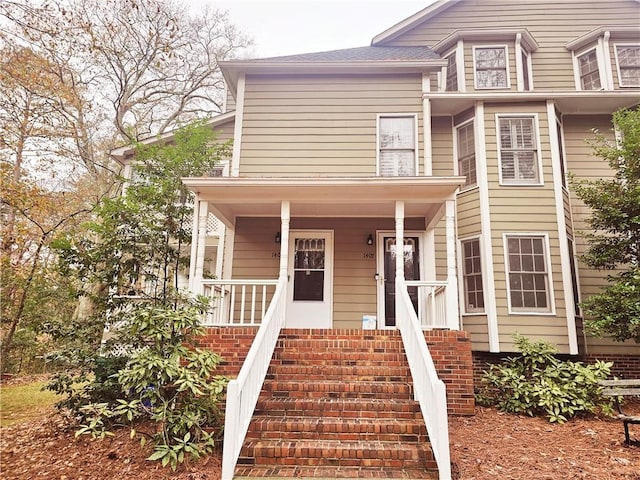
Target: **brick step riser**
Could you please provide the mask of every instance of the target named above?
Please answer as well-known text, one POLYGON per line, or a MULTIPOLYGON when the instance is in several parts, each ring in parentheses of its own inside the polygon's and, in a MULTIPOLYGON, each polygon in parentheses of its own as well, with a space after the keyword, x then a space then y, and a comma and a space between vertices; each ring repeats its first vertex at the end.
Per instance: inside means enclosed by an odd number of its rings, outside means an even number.
MULTIPOLYGON (((419 408, 410 408, 403 410, 392 409, 380 410, 374 410, 358 409, 355 407, 346 410, 337 405, 318 405, 307 408, 302 408, 291 405, 283 405, 276 402, 259 402, 254 413, 256 415, 269 415, 277 417, 290 417, 288 416, 315 418, 315 417, 334 418, 357 419, 390 419, 405 420, 409 421, 414 420, 422 421, 422 417, 419 408)), ((293 400, 308 401, 314 399, 288 398, 286 400, 293 400)))
POLYGON ((288 380, 300 382, 309 381, 324 381, 331 382, 342 381, 350 383, 361 382, 376 382, 399 383, 407 383, 407 377, 402 375, 387 376, 385 375, 361 375, 313 373, 301 374, 293 374, 288 375, 279 373, 280 374, 267 374, 266 376, 266 381, 276 381, 283 378, 287 378, 288 380))
MULTIPOLYGON (((294 467, 280 466, 278 469, 278 475, 282 478, 299 478, 303 477, 310 478, 334 479, 349 478, 373 478, 396 479, 409 479, 416 480, 420 479, 433 480, 438 478, 438 474, 432 471, 428 471, 423 468, 417 469, 388 469, 357 467, 340 467, 342 468, 309 466, 307 467, 294 467)), ((273 467, 267 466, 260 467, 242 467, 237 469, 237 475, 248 480, 252 478, 269 477, 273 477, 272 473, 273 467)))
POLYGON ((286 392, 295 393, 299 392, 308 393, 325 393, 328 395, 336 393, 361 393, 365 395, 373 394, 392 395, 409 395, 413 393, 412 385, 405 381, 401 382, 393 382, 357 381, 349 382, 345 381, 309 380, 304 381, 278 380, 269 380, 264 383, 263 388, 263 392, 286 392))
POLYGON ((365 432, 355 433, 317 432, 276 432, 269 431, 263 432, 255 432, 249 431, 246 436, 246 440, 278 440, 295 441, 299 440, 310 441, 326 441, 330 440, 341 441, 352 441, 359 440, 368 442, 415 443, 422 444, 428 441, 428 435, 416 435, 408 434, 404 435, 394 434, 372 433, 365 432))
POLYGON ((407 367, 408 363, 404 354, 389 353, 382 353, 370 354, 364 353, 350 354, 338 352, 317 352, 297 352, 275 353, 271 361, 271 365, 297 365, 312 366, 325 364, 347 366, 366 366, 399 367, 407 367))
POLYGON ((396 443, 384 443, 370 444, 365 448, 353 448, 345 444, 334 442, 330 447, 325 442, 307 442, 289 441, 281 442, 277 440, 272 442, 266 441, 249 441, 242 450, 237 465, 297 465, 334 466, 397 468, 437 468, 429 445, 419 445, 403 446, 396 443))
POLYGON ((400 353, 404 352, 404 347, 402 341, 379 341, 349 340, 345 341, 341 340, 317 340, 278 340, 275 349, 277 351, 297 349, 304 350, 311 350, 315 349, 320 351, 337 350, 348 352, 357 352, 361 351, 372 352, 393 352, 400 353))
POLYGON ((329 365, 290 365, 272 364, 268 371, 268 375, 272 377, 281 376, 284 380, 293 376, 323 376, 323 378, 334 377, 371 377, 400 378, 407 382, 410 377, 410 371, 408 367, 370 366, 351 366, 329 365))

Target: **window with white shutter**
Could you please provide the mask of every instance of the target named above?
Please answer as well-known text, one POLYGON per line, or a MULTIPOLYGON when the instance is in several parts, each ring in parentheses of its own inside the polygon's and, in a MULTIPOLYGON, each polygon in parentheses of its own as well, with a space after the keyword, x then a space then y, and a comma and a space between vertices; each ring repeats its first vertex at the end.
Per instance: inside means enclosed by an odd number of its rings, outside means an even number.
POLYGON ((379 147, 379 166, 378 171, 380 176, 416 176, 416 117, 412 115, 410 116, 380 116, 378 128, 379 147))
POLYGON ((541 178, 539 160, 539 154, 536 136, 536 126, 535 117, 531 116, 505 117, 498 116, 498 140, 501 184, 541 184, 541 178))

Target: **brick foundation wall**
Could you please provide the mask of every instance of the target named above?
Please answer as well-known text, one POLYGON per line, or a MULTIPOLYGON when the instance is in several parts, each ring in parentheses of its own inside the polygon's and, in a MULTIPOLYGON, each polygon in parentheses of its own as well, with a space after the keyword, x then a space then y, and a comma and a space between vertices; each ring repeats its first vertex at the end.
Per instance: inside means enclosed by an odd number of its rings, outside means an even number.
MULTIPOLYGON (((588 364, 593 364, 597 360, 613 362, 612 375, 619 378, 630 379, 640 379, 640 355, 599 354, 597 355, 581 355, 577 356, 563 355, 557 355, 563 360, 579 361, 588 364)), ((498 363, 505 358, 509 356, 517 356, 519 353, 503 353, 473 352, 473 376, 476 387, 479 386, 484 370, 488 369, 490 364, 498 363)))
MULTIPOLYGON (((451 415, 474 415, 473 364, 470 339, 466 331, 425 331, 425 338, 439 376, 445 384, 447 389, 448 410, 451 415)), ((200 341, 199 346, 203 348, 209 348, 223 357, 223 362, 218 369, 218 373, 231 377, 237 376, 257 331, 257 327, 210 327, 200 341)), ((379 332, 383 335, 390 334, 398 334, 397 332, 381 331, 343 330, 360 338, 364 334, 369 335, 379 332)), ((327 330, 327 332, 344 332, 336 330, 327 330)))

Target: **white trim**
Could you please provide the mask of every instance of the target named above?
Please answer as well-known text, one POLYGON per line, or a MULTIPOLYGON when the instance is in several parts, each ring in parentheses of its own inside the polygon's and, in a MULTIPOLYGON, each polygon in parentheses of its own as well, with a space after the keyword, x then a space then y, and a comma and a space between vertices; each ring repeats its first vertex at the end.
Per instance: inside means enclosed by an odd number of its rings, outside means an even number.
POLYGON ((622 80, 618 55, 618 47, 633 47, 640 48, 640 43, 614 43, 614 53, 615 57, 616 67, 618 82, 618 86, 621 88, 627 88, 640 87, 640 79, 637 84, 629 85, 623 85, 622 80))
POLYGON ((473 42, 503 42, 501 41, 513 42, 517 35, 520 35, 522 44, 527 50, 532 52, 537 50, 540 47, 531 34, 526 28, 518 27, 501 27, 497 28, 489 28, 467 29, 456 30, 440 41, 431 47, 437 54, 449 48, 454 44, 461 39, 473 42))
POLYGON ((562 277, 564 298, 570 354, 578 354, 577 336, 575 318, 576 314, 574 306, 573 289, 570 260, 570 253, 568 247, 568 240, 563 197, 563 184, 560 153, 560 143, 562 139, 557 136, 557 126, 559 122, 555 109, 555 103, 549 99, 546 104, 549 129, 549 135, 551 150, 551 158, 558 233, 562 277))
POLYGON ((555 299, 553 283, 552 267, 550 249, 549 234, 546 232, 503 232, 502 236, 503 241, 504 264, 506 291, 507 295, 508 311, 509 315, 556 316, 555 299), (514 311, 511 304, 510 285, 509 276, 510 272, 509 267, 508 238, 543 238, 544 244, 545 264, 547 268, 547 296, 549 311, 530 311, 522 310, 514 311))
POLYGON ((457 256, 459 268, 458 269, 458 282, 460 295, 459 296, 459 308, 462 316, 486 316, 486 300, 482 311, 467 312, 466 300, 466 288, 464 280, 464 268, 463 243, 468 241, 477 240, 479 241, 481 269, 481 275, 483 282, 483 300, 485 295, 484 274, 486 260, 483 254, 483 242, 481 234, 475 234, 458 239, 458 252, 457 256))
POLYGON ((611 35, 610 31, 605 31, 603 37, 599 39, 599 43, 601 46, 603 54, 602 57, 602 66, 604 74, 606 81, 604 86, 605 90, 613 90, 614 86, 612 68, 612 62, 609 41, 611 35))
MULTIPOLYGON (((419 145, 418 114, 414 113, 380 113, 376 115, 376 176, 381 178, 380 169, 380 122, 381 118, 389 118, 412 117, 414 121, 414 176, 419 176, 419 145)), ((397 175, 395 176, 387 176, 382 178, 397 178, 403 176, 397 175)))
POLYGON ((457 75, 458 89, 459 92, 466 92, 466 76, 464 53, 464 42, 462 38, 457 41, 456 54, 457 75))
POLYGON ((511 89, 509 61, 509 50, 507 44, 490 44, 486 45, 474 45, 472 48, 472 57, 474 77, 474 88, 477 90, 507 90, 511 89), (476 49, 504 49, 505 55, 505 64, 506 86, 494 86, 482 87, 478 86, 477 77, 476 49))
POLYGON ((192 228, 190 252, 189 275, 189 291, 195 294, 195 278, 196 264, 198 241, 197 243, 198 235, 200 202, 199 195, 195 193, 194 198, 194 205, 192 215, 192 228))
POLYGON ((245 75, 241 74, 238 80, 236 99, 236 115, 234 129, 234 135, 233 150, 231 164, 231 176, 235 177, 239 177, 240 165, 241 146, 242 134, 245 93, 245 75))
POLYGON ((522 54, 523 50, 521 45, 522 37, 521 33, 516 34, 514 54, 515 52, 516 74, 517 91, 524 91, 524 81, 522 61, 522 54))
MULTIPOLYGON (((450 57, 455 57, 456 73, 456 91, 459 91, 459 86, 458 69, 459 71, 458 62, 457 47, 454 47, 446 53, 441 57, 449 62, 450 57)), ((448 78, 447 80, 448 65, 445 67, 443 67, 440 87, 439 90, 441 92, 447 92, 447 86, 448 78)))
POLYGON ((222 277, 224 279, 232 279, 233 263, 234 252, 235 236, 235 225, 231 226, 225 225, 224 250, 223 254, 222 277))
POLYGON ((483 270, 483 286, 485 290, 485 309, 487 320, 489 351, 495 353, 500 353, 500 348, 495 286, 494 266, 491 231, 491 212, 489 202, 489 185, 487 173, 486 142, 486 137, 484 123, 484 102, 477 102, 476 106, 475 123, 477 179, 479 192, 482 255, 487 268, 483 270))
POLYGON ((500 186, 535 187, 539 187, 544 186, 543 170, 542 165, 542 153, 538 113, 495 113, 496 142, 498 159, 498 164, 499 182, 500 186), (501 152, 500 129, 500 118, 533 118, 536 151, 536 157, 538 173, 538 182, 528 182, 515 180, 504 182, 502 175, 502 163, 501 152))
POLYGON ((458 286, 456 262, 456 238, 457 234, 456 221, 456 200, 445 200, 445 226, 446 248, 446 267, 447 275, 446 280, 447 284, 446 299, 446 324, 450 330, 460 330, 460 320, 458 300, 459 295, 458 286))
MULTIPOLYGON (((422 103, 423 105, 423 139, 424 161, 424 176, 432 176, 433 172, 432 132, 432 121, 430 99, 425 95, 423 95, 422 103)), ((423 94, 429 92, 431 88, 429 74, 422 74, 422 86, 423 94)), ((416 139, 419 130, 416 124, 416 139)), ((416 170, 416 175, 420 175, 419 170, 416 170)))

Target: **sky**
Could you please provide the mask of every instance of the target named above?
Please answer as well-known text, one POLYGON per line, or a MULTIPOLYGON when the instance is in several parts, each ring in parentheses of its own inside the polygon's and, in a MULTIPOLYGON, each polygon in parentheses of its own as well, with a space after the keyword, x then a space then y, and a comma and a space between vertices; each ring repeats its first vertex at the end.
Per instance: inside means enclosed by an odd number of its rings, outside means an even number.
POLYGON ((254 39, 252 57, 267 57, 365 46, 369 45, 373 37, 431 4, 436 0, 225 0, 191 0, 192 10, 196 12, 201 4, 209 4, 213 7, 228 11, 232 22, 243 31, 254 39))

